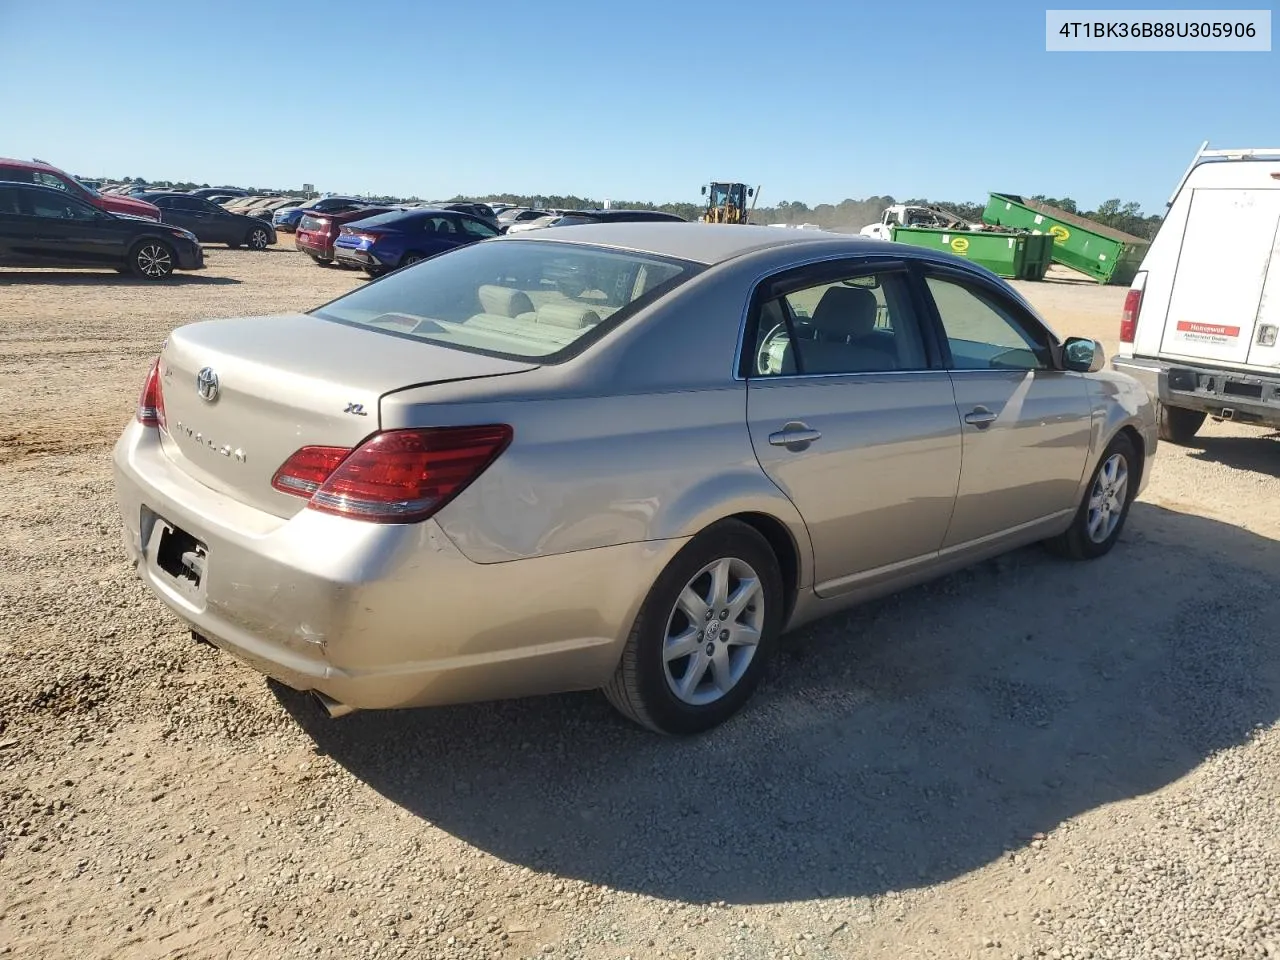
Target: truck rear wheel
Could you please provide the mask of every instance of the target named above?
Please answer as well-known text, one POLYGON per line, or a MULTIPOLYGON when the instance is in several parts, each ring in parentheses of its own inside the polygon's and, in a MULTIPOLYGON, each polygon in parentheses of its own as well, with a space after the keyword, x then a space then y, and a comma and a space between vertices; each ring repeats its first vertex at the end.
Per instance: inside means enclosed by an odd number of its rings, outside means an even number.
POLYGON ((1159 403, 1157 415, 1159 439, 1180 445, 1190 444, 1207 416, 1204 412, 1168 406, 1163 403, 1159 403))

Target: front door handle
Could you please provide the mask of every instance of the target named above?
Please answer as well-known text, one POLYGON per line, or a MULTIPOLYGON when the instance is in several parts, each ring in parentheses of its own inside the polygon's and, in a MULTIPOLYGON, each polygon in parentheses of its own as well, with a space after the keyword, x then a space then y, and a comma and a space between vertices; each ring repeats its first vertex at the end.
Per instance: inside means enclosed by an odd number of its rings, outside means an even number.
POLYGON ((984 406, 979 405, 963 417, 966 423, 984 429, 997 419, 998 415, 984 406))
POLYGON ((791 421, 784 425, 783 430, 769 434, 768 441, 770 445, 784 447, 794 452, 802 450, 821 437, 820 432, 811 428, 806 424, 800 421, 791 421))

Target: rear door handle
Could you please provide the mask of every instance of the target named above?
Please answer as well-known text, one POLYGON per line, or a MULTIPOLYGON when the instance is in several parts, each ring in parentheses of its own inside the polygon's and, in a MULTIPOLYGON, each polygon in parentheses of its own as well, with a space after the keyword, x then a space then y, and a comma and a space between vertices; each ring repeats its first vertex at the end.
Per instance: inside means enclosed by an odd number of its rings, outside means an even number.
POLYGON ((820 432, 799 421, 794 421, 786 423, 782 430, 769 435, 768 440, 770 445, 784 447, 793 451, 804 450, 809 444, 821 438, 820 432))
POLYGON ((977 406, 964 417, 965 422, 980 429, 984 429, 997 419, 998 415, 984 406, 977 406))

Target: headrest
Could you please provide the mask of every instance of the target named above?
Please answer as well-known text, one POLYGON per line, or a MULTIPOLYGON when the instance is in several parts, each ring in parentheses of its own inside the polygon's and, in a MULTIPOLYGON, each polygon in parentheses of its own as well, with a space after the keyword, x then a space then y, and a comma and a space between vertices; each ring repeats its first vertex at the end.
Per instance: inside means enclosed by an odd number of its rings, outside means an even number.
POLYGON ((577 304, 557 303, 547 303, 537 308, 536 322, 571 329, 582 329, 601 323, 601 318, 594 310, 577 304))
POLYGON ((840 339, 859 338, 870 334, 875 328, 878 310, 878 301, 871 291, 863 288, 836 285, 829 288, 823 295, 813 313, 812 322, 823 339, 832 338, 840 339))
POLYGON ((489 284, 479 286, 478 293, 483 312, 508 317, 515 317, 522 313, 532 312, 534 308, 532 301, 525 292, 512 288, 489 284))

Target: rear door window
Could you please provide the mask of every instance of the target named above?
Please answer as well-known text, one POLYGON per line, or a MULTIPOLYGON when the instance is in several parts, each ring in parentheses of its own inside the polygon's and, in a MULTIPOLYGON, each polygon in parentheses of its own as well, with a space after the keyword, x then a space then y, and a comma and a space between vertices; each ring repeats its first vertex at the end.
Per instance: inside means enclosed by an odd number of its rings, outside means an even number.
POLYGON ((0 166, 0 180, 22 183, 33 183, 33 171, 29 169, 25 168, 6 166, 0 166))
POLYGON ((899 270, 873 274, 855 268, 847 278, 814 284, 765 301, 759 309, 752 376, 800 375, 827 375, 928 369, 928 361, 919 323, 912 300, 907 272, 899 270))

